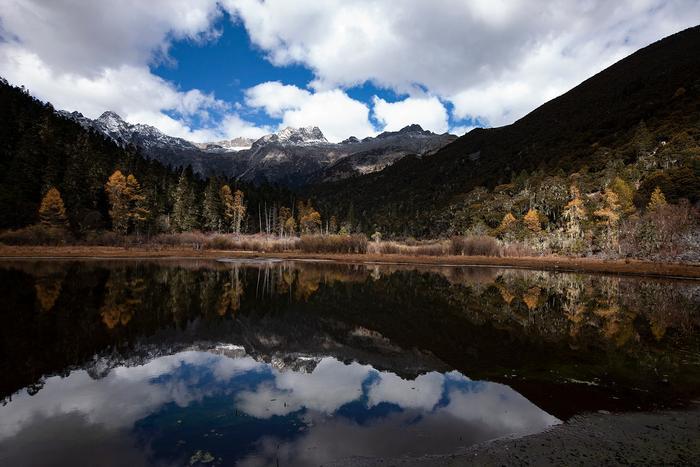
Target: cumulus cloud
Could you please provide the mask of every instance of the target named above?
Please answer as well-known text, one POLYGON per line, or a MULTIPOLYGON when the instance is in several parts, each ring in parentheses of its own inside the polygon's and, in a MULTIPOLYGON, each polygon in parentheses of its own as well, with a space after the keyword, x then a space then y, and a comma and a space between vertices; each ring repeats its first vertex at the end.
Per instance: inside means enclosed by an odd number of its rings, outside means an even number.
POLYGON ((700 3, 695 0, 588 0, 584 2, 542 0, 534 14, 532 3, 525 0, 443 0, 406 2, 286 0, 168 0, 105 2, 70 0, 0 0, 0 73, 12 83, 26 85, 34 95, 66 110, 78 110, 92 118, 111 109, 129 121, 151 124, 167 133, 196 141, 215 140, 239 136, 258 137, 281 126, 319 126, 330 140, 337 141, 352 135, 362 137, 416 123, 435 132, 464 132, 476 121, 492 127, 509 123, 635 50, 665 36, 694 25, 700 15, 700 3), (273 81, 263 82, 245 92, 245 103, 230 103, 196 89, 184 90, 152 73, 151 66, 174 61, 168 56, 173 40, 186 40, 205 45, 218 39, 217 21, 226 11, 246 28, 253 45, 275 66, 298 64, 310 69, 315 77, 306 88, 273 81), (409 97, 393 103, 377 97, 367 103, 350 97, 346 90, 367 82, 409 97), (246 112, 253 108, 276 120, 273 126, 260 126, 246 120, 246 112))
POLYGON ((254 44, 262 49, 272 63, 277 65, 302 64, 312 69, 316 76, 313 86, 320 90, 354 86, 369 80, 379 86, 414 95, 427 88, 431 93, 455 104, 455 118, 479 118, 492 126, 512 122, 548 99, 565 91, 629 53, 665 36, 696 24, 700 11, 700 3, 694 0, 637 0, 572 2, 563 0, 546 0, 538 3, 535 13, 531 2, 524 0, 437 0, 430 2, 381 2, 362 0, 352 2, 303 0, 288 2, 284 0, 222 0, 223 5, 245 25, 254 44))
POLYGON ((266 130, 245 121, 231 109, 229 104, 197 89, 184 91, 150 72, 149 65, 168 59, 168 50, 173 39, 204 41, 216 38, 217 32, 211 24, 222 13, 215 0, 197 2, 160 0, 146 3, 136 0, 121 2, 80 2, 72 0, 41 1, 0 0, 0 73, 12 83, 24 85, 37 97, 51 102, 57 108, 78 111, 94 119, 106 110, 113 110, 132 123, 145 123, 155 126, 165 133, 198 141, 240 136, 261 136, 266 130))
POLYGON ((396 131, 408 125, 416 123, 420 125, 425 129, 440 133, 446 132, 448 128, 448 113, 444 106, 437 97, 409 97, 401 101, 395 102, 388 102, 376 96, 373 99, 373 112, 378 121, 382 123, 386 131, 396 131))

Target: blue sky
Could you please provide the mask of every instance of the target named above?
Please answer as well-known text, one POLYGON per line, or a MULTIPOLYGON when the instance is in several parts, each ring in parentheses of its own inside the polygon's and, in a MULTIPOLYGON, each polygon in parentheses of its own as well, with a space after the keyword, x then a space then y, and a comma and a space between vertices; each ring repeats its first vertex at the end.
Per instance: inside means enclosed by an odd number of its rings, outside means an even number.
POLYGON ((60 109, 79 111, 92 119, 111 109, 130 122, 151 124, 167 134, 201 142, 243 137, 258 137, 286 126, 319 126, 329 140, 338 141, 351 136, 364 137, 416 123, 431 131, 462 134, 475 126, 507 125, 634 51, 668 35, 695 25, 700 17, 700 3, 696 0, 597 0, 579 1, 541 0, 535 12, 528 0, 443 0, 425 1, 337 0, 128 0, 114 1, 40 0, 0 0, 0 75, 60 109))
MULTIPOLYGON (((173 42, 169 52, 170 60, 155 64, 151 69, 153 73, 174 83, 181 89, 197 88, 207 93, 213 93, 219 98, 232 103, 243 102, 245 98, 245 90, 265 81, 277 81, 304 89, 314 78, 313 72, 305 66, 297 65, 273 66, 265 57, 264 52, 252 44, 243 24, 232 20, 230 16, 224 13, 214 26, 221 34, 218 39, 202 43, 188 39, 173 42), (204 74, 201 70, 211 70, 204 74)), ((397 101, 407 97, 388 89, 377 87, 368 81, 345 90, 351 98, 370 104, 375 95, 389 102, 397 101)), ((260 126, 276 126, 280 119, 273 118, 258 109, 245 109, 240 113, 248 120, 260 126)), ((371 122, 377 130, 381 130, 382 124, 370 113, 371 122)), ((460 121, 454 120, 455 124, 470 125, 474 123, 469 119, 460 121)))

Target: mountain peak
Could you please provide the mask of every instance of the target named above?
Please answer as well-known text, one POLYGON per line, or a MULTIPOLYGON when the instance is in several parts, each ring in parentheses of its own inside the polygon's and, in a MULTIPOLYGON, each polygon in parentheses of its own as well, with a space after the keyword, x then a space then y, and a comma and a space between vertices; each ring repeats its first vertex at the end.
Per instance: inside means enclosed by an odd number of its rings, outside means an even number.
POLYGON ((270 143, 274 143, 286 145, 307 145, 329 143, 319 128, 315 126, 308 126, 299 128, 287 127, 281 130, 276 133, 264 136, 257 141, 256 144, 258 146, 270 143))
POLYGON ((422 127, 418 124, 413 124, 406 126, 397 132, 400 133, 408 133, 421 132, 421 133, 424 131, 422 127))
POLYGON ((116 112, 110 111, 104 111, 98 118, 98 120, 109 120, 124 121, 116 112))

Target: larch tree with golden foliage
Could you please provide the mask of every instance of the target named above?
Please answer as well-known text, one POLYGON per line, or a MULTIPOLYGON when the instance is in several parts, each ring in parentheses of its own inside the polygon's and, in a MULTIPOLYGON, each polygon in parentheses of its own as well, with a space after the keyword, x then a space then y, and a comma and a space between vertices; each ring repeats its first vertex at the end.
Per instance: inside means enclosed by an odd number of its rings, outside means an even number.
POLYGON ((659 186, 657 186, 652 193, 650 197, 650 200, 647 206, 647 211, 655 211, 661 207, 667 205, 667 202, 665 196, 659 186))
POLYGON ((507 232, 517 224, 517 220, 514 215, 509 211, 503 218, 500 224, 496 230, 498 234, 503 234, 507 232))
POLYGON ((127 179, 120 170, 116 170, 109 178, 105 186, 105 191, 107 195, 110 207, 109 214, 112 220, 112 226, 114 231, 123 234, 128 233, 129 219, 129 209, 127 193, 127 179))
POLYGON ((244 200, 244 193, 240 190, 236 190, 233 197, 233 225, 235 234, 240 234, 241 230, 242 223, 245 218, 247 209, 244 200))
POLYGON ((531 232, 536 233, 541 232, 542 228, 540 220, 539 214, 536 210, 531 208, 524 217, 524 221, 525 225, 531 232))
POLYGON ((232 227, 235 215, 234 204, 234 199, 229 185, 224 184, 220 189, 219 194, 221 202, 223 219, 223 223, 227 232, 230 231, 231 227, 232 227))
POLYGON ((580 190, 574 185, 572 185, 570 190, 572 198, 565 206, 563 212, 563 216, 566 221, 566 230, 570 237, 579 237, 583 234, 582 224, 587 218, 587 211, 585 207, 583 199, 581 197, 580 190))
POLYGON ((51 187, 44 196, 41 202, 39 210, 39 217, 41 224, 47 227, 67 227, 68 223, 65 206, 59 191, 55 187, 51 187))
POLYGON ((618 195, 611 189, 609 188, 604 191, 604 202, 602 207, 594 212, 594 215, 600 219, 599 223, 605 227, 606 235, 606 242, 610 248, 618 248, 618 227, 621 216, 621 208, 618 195))

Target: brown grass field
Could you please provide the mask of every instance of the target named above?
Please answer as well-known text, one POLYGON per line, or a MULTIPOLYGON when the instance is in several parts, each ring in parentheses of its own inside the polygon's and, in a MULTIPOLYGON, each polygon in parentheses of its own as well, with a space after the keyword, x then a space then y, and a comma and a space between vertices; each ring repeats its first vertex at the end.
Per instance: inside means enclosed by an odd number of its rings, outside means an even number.
POLYGON ((77 259, 122 258, 127 259, 150 258, 195 258, 206 259, 229 258, 274 258, 288 260, 294 259, 376 264, 402 264, 456 266, 491 266, 549 270, 570 271, 632 275, 689 278, 700 278, 700 264, 665 263, 635 260, 609 260, 593 258, 577 258, 557 256, 521 257, 453 256, 413 256, 393 254, 353 254, 290 252, 267 252, 220 250, 198 250, 180 247, 163 247, 159 248, 137 247, 65 246, 12 246, 0 245, 0 258, 16 258, 57 259, 70 258, 77 259))

